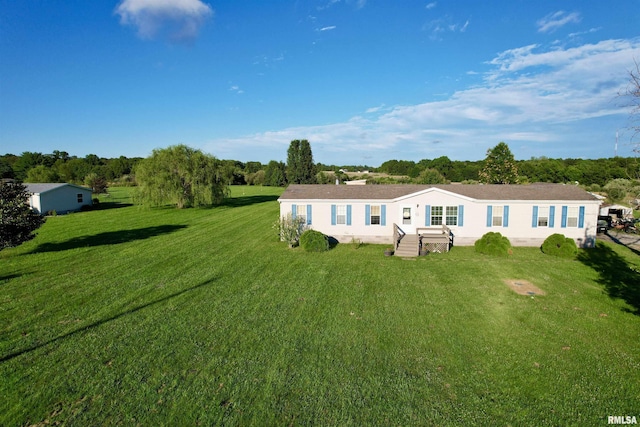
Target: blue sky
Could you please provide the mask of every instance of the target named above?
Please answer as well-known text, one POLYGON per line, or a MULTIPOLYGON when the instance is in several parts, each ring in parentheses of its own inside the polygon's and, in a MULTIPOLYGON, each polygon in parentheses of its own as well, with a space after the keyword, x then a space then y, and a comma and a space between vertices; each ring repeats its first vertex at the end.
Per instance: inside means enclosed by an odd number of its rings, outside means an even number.
POLYGON ((252 161, 286 160, 286 151, 291 139, 309 139, 316 162, 341 165, 358 164, 377 166, 388 159, 418 160, 447 156, 454 160, 481 160, 500 140, 508 143, 517 160, 540 156, 559 158, 597 158, 613 156, 617 129, 621 130, 618 156, 633 156, 627 131, 629 111, 616 94, 625 87, 635 60, 640 62, 640 0, 594 1, 475 1, 305 0, 299 1, 103 0, 0 0, 0 153, 68 151, 71 155, 146 157, 154 149, 182 143, 225 159, 252 161))

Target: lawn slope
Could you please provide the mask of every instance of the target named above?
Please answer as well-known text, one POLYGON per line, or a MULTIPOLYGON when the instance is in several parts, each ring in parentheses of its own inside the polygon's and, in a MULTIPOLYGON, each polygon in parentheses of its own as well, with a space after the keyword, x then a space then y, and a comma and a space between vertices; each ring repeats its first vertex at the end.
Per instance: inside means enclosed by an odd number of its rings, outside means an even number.
POLYGON ((308 254, 278 241, 271 226, 280 211, 276 199, 282 190, 263 187, 233 187, 234 198, 224 206, 208 209, 143 208, 129 204, 127 189, 114 189, 99 210, 49 218, 34 240, 0 255, 0 425, 64 424, 71 425, 375 425, 604 425, 608 415, 640 415, 640 316, 633 314, 639 257, 623 248, 601 243, 606 260, 591 254, 578 260, 553 259, 534 248, 515 248, 512 257, 498 259, 476 254, 472 248, 456 247, 448 254, 433 254, 413 261, 384 257, 382 246, 341 244, 327 253, 308 254), (508 279, 528 280, 546 292, 545 296, 519 296, 503 282, 508 279), (609 295, 621 279, 627 293, 609 295))

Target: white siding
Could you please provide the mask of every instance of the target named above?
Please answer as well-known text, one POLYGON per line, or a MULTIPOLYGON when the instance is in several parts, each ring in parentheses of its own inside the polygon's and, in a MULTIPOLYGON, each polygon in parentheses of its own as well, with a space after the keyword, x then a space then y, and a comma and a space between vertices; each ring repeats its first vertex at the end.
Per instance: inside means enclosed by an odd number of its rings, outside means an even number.
POLYGON ((92 206, 92 195, 91 190, 69 185, 65 185, 39 194, 33 194, 30 198, 30 203, 33 209, 39 213, 45 214, 52 211, 59 213, 64 213, 78 211, 85 205, 92 206), (78 194, 82 194, 82 201, 78 202, 78 194))
POLYGON ((560 233, 575 240, 580 246, 591 239, 595 239, 597 218, 599 209, 599 200, 571 201, 527 201, 517 200, 481 201, 435 189, 431 189, 424 192, 392 200, 281 200, 281 216, 290 213, 292 204, 312 204, 312 224, 308 226, 335 238, 341 242, 348 242, 355 238, 369 243, 393 243, 393 223, 398 224, 402 229, 402 206, 411 206, 413 225, 418 228, 425 228, 427 216, 426 210, 427 206, 451 206, 462 207, 462 224, 449 226, 454 236, 454 245, 471 245, 487 232, 499 232, 508 238, 514 246, 539 246, 551 234, 560 233), (534 206, 554 206, 553 227, 532 227, 534 206), (583 227, 562 227, 562 206, 584 208, 583 227), (366 205, 386 205, 385 225, 366 225, 365 217, 366 205), (488 206, 508 206, 508 222, 500 226, 488 226, 487 221, 488 206), (341 224, 332 224, 332 205, 351 205, 351 225, 341 224))

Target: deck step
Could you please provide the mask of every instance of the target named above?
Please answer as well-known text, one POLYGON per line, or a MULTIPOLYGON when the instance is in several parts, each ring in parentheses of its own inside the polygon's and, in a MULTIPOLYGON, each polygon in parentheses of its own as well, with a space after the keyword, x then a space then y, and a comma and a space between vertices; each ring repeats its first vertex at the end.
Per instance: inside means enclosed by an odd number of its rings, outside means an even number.
POLYGON ((418 236, 409 234, 404 236, 401 240, 399 245, 394 254, 395 256, 404 257, 418 257, 418 250, 417 246, 418 242, 418 236))

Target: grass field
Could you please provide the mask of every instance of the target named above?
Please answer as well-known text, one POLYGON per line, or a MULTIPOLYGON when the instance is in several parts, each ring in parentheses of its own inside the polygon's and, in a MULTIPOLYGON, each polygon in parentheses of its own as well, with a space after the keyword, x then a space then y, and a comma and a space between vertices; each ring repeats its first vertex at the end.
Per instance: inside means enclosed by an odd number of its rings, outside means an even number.
POLYGON ((508 260, 481 256, 466 246, 411 261, 383 256, 383 246, 340 244, 329 252, 309 254, 278 241, 271 226, 278 215, 278 188, 238 187, 228 205, 210 209, 148 209, 130 205, 126 189, 114 189, 99 210, 49 218, 34 240, 0 255, 0 425, 345 425, 606 425, 608 415, 640 416, 640 284, 640 256, 625 248, 599 242, 597 250, 581 253, 578 260, 561 260, 544 255, 537 248, 516 248, 508 260), (521 296, 505 286, 505 279, 528 280, 546 292, 545 296, 521 296))

